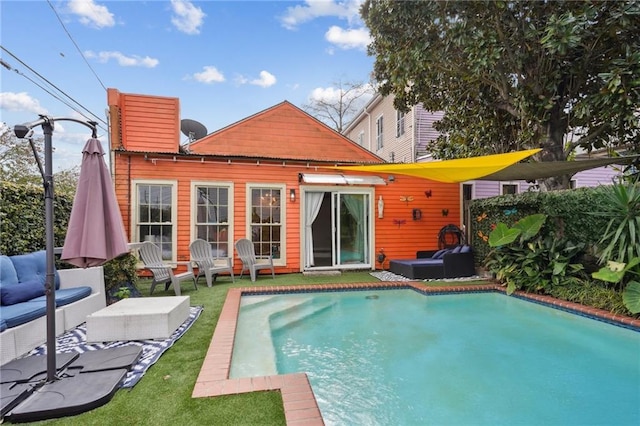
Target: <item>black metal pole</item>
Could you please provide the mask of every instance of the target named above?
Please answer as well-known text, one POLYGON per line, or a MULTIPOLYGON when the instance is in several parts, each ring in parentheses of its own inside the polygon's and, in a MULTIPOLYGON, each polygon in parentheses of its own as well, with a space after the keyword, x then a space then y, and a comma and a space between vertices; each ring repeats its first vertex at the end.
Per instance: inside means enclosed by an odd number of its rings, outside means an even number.
POLYGON ((56 361, 55 288, 54 217, 54 186, 52 156, 53 151, 52 142, 52 136, 54 128, 54 121, 59 120, 72 121, 89 127, 92 131, 92 137, 97 137, 97 123, 92 121, 84 121, 73 118, 55 118, 41 115, 39 120, 21 125, 14 126, 14 133, 19 138, 25 138, 33 128, 41 125, 44 133, 44 154, 45 162, 43 179, 45 204, 45 233, 46 269, 45 286, 47 321, 47 375, 46 382, 52 382, 58 379, 56 375, 57 368, 56 361))
POLYGON ((46 276, 45 285, 47 320, 47 382, 52 382, 56 380, 56 359, 55 292, 54 221, 54 186, 52 160, 52 144, 53 122, 49 121, 45 121, 42 126, 44 137, 45 174, 44 178, 45 204, 46 256, 46 276))

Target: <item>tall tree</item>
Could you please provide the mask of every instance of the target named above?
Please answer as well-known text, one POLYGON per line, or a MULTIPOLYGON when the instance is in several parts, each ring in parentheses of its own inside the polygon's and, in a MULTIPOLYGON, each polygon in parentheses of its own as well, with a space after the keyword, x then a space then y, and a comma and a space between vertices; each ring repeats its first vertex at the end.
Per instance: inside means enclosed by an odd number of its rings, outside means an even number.
MULTIPOLYGON (((368 0, 361 6, 361 14, 372 35, 369 54, 375 56, 374 75, 382 95, 395 94, 395 107, 404 111, 420 102, 428 111, 445 111, 445 118, 436 125, 442 136, 429 147, 436 157, 452 158, 538 147, 543 148, 538 161, 564 161, 579 147, 588 150, 624 146, 640 152, 640 1, 416 1, 368 0)), ((546 189, 568 188, 570 176, 562 176, 541 182, 546 189)))
MULTIPOLYGON (((19 139, 9 131, 6 131, 0 135, 0 181, 4 181, 22 185, 28 185, 43 186, 43 179, 34 156, 33 150, 27 139, 19 139)), ((71 168, 54 173, 54 187, 57 193, 67 193, 74 194, 76 189, 79 176, 79 167, 76 166, 71 168)), ((43 148, 43 138, 34 138, 34 145, 38 154, 44 163, 43 148)))
POLYGON ((344 130, 355 115, 373 95, 374 91, 371 85, 367 83, 357 82, 345 82, 339 81, 332 87, 327 89, 319 88, 314 90, 311 95, 308 102, 302 106, 302 109, 324 123, 330 126, 340 133, 344 130))

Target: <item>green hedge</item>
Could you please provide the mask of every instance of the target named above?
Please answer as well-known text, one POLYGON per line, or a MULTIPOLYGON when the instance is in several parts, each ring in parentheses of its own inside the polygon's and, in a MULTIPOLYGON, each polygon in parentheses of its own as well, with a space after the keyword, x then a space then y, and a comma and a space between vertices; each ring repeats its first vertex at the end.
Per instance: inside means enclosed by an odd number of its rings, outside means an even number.
MULTIPOLYGON (((43 187, 27 185, 18 185, 7 182, 0 182, 0 254, 11 255, 22 254, 45 249, 45 225, 44 192, 43 187)), ((54 243, 57 248, 63 246, 73 201, 74 194, 57 194, 54 198, 54 243)))
POLYGON ((510 226, 521 218, 531 214, 540 213, 548 215, 549 219, 541 232, 542 236, 551 235, 558 238, 564 237, 576 243, 584 242, 586 247, 591 247, 597 243, 608 223, 608 218, 598 215, 604 202, 603 187, 577 189, 547 192, 527 192, 520 194, 499 196, 485 199, 473 200, 470 205, 471 223, 471 228, 468 232, 468 238, 473 246, 476 257, 476 262, 481 265, 490 249, 487 240, 493 226, 500 222, 505 223, 510 226))

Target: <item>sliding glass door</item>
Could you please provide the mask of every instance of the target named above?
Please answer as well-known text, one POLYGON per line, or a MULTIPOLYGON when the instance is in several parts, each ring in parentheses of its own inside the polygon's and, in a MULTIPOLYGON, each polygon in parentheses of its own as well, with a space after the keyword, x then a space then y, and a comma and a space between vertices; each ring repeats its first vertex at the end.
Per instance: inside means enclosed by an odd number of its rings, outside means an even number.
POLYGON ((305 191, 305 201, 304 226, 305 268, 338 267, 363 267, 370 266, 371 230, 370 215, 371 208, 370 204, 371 194, 363 192, 333 191, 305 191))

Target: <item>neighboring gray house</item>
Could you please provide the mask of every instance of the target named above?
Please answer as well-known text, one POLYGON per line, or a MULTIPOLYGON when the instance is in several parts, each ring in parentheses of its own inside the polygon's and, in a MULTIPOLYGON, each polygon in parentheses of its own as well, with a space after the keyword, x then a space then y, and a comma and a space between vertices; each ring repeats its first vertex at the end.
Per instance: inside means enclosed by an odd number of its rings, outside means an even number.
MULTIPOLYGON (((433 123, 443 118, 444 112, 428 112, 420 105, 414 105, 408 113, 402 113, 395 109, 393 95, 384 97, 377 93, 356 116, 342 134, 391 163, 407 163, 432 161, 432 157, 426 148, 428 142, 437 138, 439 134, 433 127, 433 123)), ((523 181, 471 181, 460 184, 460 199, 463 216, 463 223, 458 225, 468 225, 467 202, 472 199, 486 198, 499 195, 519 193, 535 189, 534 185, 523 181)), ((572 187, 591 187, 611 184, 616 177, 620 175, 615 165, 580 172, 572 177, 572 187)))

